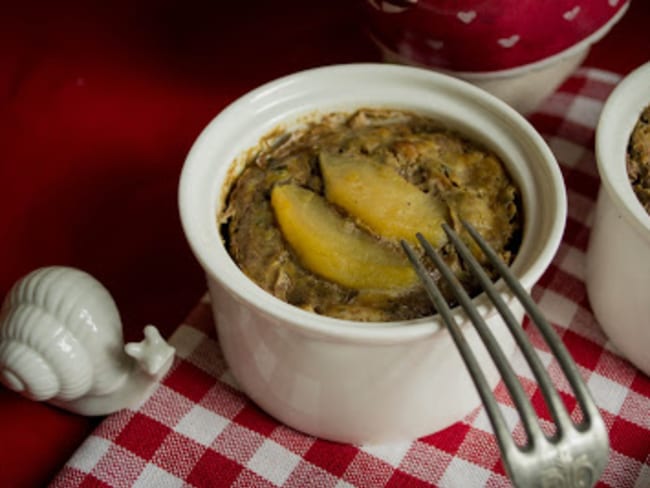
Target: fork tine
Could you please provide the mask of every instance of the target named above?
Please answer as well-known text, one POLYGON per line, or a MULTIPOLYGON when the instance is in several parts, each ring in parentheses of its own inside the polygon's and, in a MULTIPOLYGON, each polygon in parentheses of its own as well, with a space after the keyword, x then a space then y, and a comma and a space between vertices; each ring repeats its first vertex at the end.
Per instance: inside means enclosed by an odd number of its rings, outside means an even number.
POLYGON ((468 370, 485 408, 489 419, 493 427, 500 449, 504 453, 518 449, 512 438, 502 413, 492 393, 491 389, 475 356, 455 320, 445 299, 442 295, 438 287, 411 247, 406 241, 402 240, 401 244, 416 271, 436 309, 445 323, 456 346, 468 370))
MULTIPOLYGON (((583 414, 582 423, 576 427, 586 430, 593 421, 602 422, 600 415, 588 389, 584 383, 572 358, 557 335, 526 291, 508 268, 473 227, 468 223, 464 221, 462 223, 524 307, 529 316, 540 332, 556 358, 574 393, 583 414)), ((553 385, 547 372, 529 342, 525 337, 522 327, 515 327, 512 331, 539 384, 548 407, 559 429, 573 424, 562 401, 553 385)), ((494 288, 491 282, 485 286, 494 288)))
MULTIPOLYGON (((494 285, 481 266, 459 237, 447 224, 443 224, 443 228, 465 263, 480 282, 483 289, 501 314, 516 342, 523 354, 539 384, 546 402, 557 428, 556 435, 560 435, 562 431, 568 428, 571 422, 567 412, 544 367, 519 323, 513 316, 509 308, 501 298, 494 285)), ((507 268, 479 234, 470 224, 463 222, 472 237, 502 276, 510 272, 507 268)), ((521 286, 515 288, 512 284, 512 279, 503 278, 509 286, 511 290, 520 301, 529 299, 528 294, 524 292, 521 286)), ((531 317, 534 322, 537 317, 531 317)))
POLYGON ((569 353, 539 311, 529 295, 506 266, 475 229, 463 221, 464 226, 497 270, 513 295, 517 298, 542 334, 572 387, 583 414, 583 421, 578 425, 574 424, 542 364, 519 323, 514 317, 492 281, 457 234, 447 224, 442 225, 464 263, 479 281, 487 295, 498 310, 526 358, 543 393, 557 429, 555 435, 549 438, 542 432, 538 417, 509 362, 458 279, 424 237, 418 233, 417 237, 425 251, 448 284, 474 326, 498 369, 514 403, 528 437, 528 443, 523 446, 516 445, 510 434, 501 411, 474 355, 459 328, 445 300, 433 279, 416 254, 405 241, 401 243, 436 308, 446 325, 468 369, 485 407, 501 452, 504 466, 514 486, 593 486, 603 471, 608 460, 609 440, 605 424, 569 353))
MULTIPOLYGON (((519 413, 524 429, 527 435, 529 444, 538 441, 543 435, 534 410, 513 369, 491 331, 472 302, 472 300, 451 270, 445 264, 430 244, 421 234, 416 234, 427 255, 434 263, 450 286, 458 301, 474 325, 502 377, 504 383, 510 394, 514 404, 519 413)), ((461 245, 466 253, 471 254, 460 240, 456 238, 455 246, 461 245)), ((443 223, 443 227, 447 232, 451 229, 443 223)))

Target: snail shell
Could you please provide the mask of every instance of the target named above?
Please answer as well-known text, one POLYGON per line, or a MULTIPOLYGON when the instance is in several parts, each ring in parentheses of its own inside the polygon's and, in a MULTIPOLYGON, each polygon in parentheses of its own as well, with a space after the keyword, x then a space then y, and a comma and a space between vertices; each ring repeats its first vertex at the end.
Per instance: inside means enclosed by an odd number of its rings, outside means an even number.
POLYGON ((32 272, 17 282, 8 294, 0 311, 0 381, 10 388, 34 400, 73 400, 85 395, 105 395, 119 387, 129 371, 131 363, 123 350, 122 326, 118 310, 111 296, 101 283, 85 272, 68 267, 46 267, 32 272))

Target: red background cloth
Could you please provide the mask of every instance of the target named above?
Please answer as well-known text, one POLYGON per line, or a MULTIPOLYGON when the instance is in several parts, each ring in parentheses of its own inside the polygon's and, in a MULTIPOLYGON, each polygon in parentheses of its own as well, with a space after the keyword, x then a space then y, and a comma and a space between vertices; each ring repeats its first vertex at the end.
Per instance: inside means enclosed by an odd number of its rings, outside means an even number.
MULTIPOLYGON (((380 60, 377 52, 365 35, 358 6, 347 0, 263 2, 182 2, 144 0, 129 2, 123 0, 97 5, 91 2, 20 2, 4 6, 0 21, 0 202, 0 263, 0 298, 16 279, 39 266, 54 264, 75 266, 90 272, 111 291, 121 311, 127 340, 139 339, 143 326, 152 322, 167 336, 178 324, 205 289, 204 278, 182 235, 176 204, 176 188, 183 159, 202 127, 226 104, 261 83, 297 70, 330 63, 380 60)), ((0 387, 0 486, 40 485, 50 480, 99 420, 62 412, 48 405, 31 402, 0 387)), ((633 0, 629 12, 604 40, 595 46, 585 64, 624 74, 649 59, 650 43, 646 28, 650 15, 650 3, 633 0)))

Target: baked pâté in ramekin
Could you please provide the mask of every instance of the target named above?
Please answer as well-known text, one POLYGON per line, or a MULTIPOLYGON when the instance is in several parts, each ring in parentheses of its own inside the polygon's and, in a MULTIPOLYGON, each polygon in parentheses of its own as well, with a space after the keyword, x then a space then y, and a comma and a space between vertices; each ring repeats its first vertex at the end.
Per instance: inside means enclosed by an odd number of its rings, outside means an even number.
MULTIPOLYGON (((458 133, 446 129, 433 119, 402 110, 364 108, 351 113, 333 112, 293 132, 275 131, 262 139, 249 158, 244 169, 231 185, 225 206, 218 219, 228 252, 246 275, 264 289, 288 303, 319 314, 350 320, 379 322, 414 319, 434 314, 434 309, 400 246, 401 238, 417 245, 415 234, 420 231, 438 250, 460 280, 473 293, 478 293, 478 286, 464 267, 441 227, 445 221, 464 236, 459 219, 466 220, 476 228, 508 264, 514 259, 521 240, 522 217, 520 192, 498 157, 492 152, 458 133)), ((490 269, 483 256, 471 239, 466 239, 475 255, 490 269)), ((451 295, 444 284, 438 283, 449 300, 451 295)))
POLYGON ((648 214, 650 214, 650 104, 642 111, 631 135, 627 150, 626 163, 628 175, 633 189, 638 199, 648 214))

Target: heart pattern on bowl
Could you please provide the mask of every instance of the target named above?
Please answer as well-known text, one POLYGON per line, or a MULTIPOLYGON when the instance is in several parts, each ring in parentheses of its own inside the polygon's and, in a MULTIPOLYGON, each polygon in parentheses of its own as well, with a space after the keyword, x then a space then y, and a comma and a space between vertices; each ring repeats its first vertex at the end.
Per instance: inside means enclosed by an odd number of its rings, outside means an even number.
POLYGON ((476 17, 477 15, 476 11, 472 10, 468 11, 459 11, 457 14, 457 18, 464 23, 467 24, 471 23, 476 17))
POLYGON ((506 38, 501 38, 497 40, 498 44, 505 48, 510 48, 514 46, 520 39, 520 35, 515 34, 511 36, 506 38))
POLYGON ((576 18, 579 13, 581 9, 580 6, 575 6, 575 7, 563 13, 563 18, 568 21, 572 21, 576 18))

